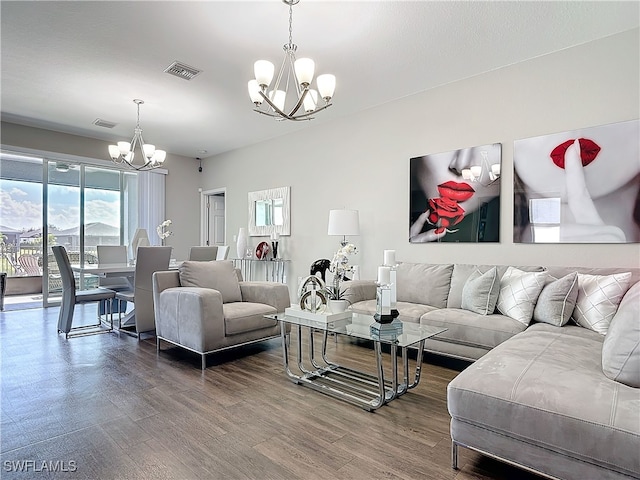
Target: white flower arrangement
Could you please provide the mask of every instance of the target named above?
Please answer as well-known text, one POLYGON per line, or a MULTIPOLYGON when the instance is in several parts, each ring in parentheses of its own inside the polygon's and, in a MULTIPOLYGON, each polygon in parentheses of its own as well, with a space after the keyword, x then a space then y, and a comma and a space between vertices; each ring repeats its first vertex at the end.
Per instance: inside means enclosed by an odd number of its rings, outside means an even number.
POLYGON ((172 232, 168 230, 168 227, 170 227, 172 223, 172 221, 168 219, 167 219, 157 226, 157 233, 161 240, 165 241, 164 240, 173 234, 172 232))
POLYGON ((331 299, 336 300, 343 299, 340 290, 340 283, 344 278, 347 273, 351 273, 355 270, 354 266, 349 264, 349 255, 357 254, 357 249, 353 244, 348 243, 336 251, 330 263, 329 270, 333 275, 333 287, 326 287, 326 291, 331 299))

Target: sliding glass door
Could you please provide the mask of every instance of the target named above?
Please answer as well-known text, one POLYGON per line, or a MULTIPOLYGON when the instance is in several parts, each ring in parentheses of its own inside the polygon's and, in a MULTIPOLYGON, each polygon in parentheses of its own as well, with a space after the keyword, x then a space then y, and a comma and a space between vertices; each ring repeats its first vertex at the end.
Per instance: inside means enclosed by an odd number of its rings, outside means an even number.
MULTIPOLYGON (((127 245, 138 224, 138 175, 134 172, 125 172, 84 163, 45 159, 0 152, 0 195, 2 200, 0 221, 2 258, 0 266, 10 276, 32 276, 36 282, 41 275, 43 306, 59 303, 62 287, 61 280, 51 247, 55 245, 64 245, 72 263, 97 263, 97 245, 127 245), (35 267, 28 272, 26 268, 19 265, 23 255, 23 263, 27 264, 27 254, 36 257, 35 267)), ((77 278, 78 288, 90 288, 97 285, 97 278, 89 276, 77 278)))

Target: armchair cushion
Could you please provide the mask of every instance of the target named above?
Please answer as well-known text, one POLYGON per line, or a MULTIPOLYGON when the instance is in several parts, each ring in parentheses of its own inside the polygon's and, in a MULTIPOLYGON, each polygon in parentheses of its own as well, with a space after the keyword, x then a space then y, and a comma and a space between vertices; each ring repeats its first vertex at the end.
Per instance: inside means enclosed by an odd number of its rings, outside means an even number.
POLYGON ((264 319, 264 315, 277 313, 276 309, 272 306, 260 303, 242 302, 235 302, 233 303, 227 303, 223 305, 225 332, 226 336, 236 335, 265 328, 271 328, 277 325, 277 320, 264 319))
POLYGON ((231 260, 223 261, 201 262, 197 261, 186 261, 181 264, 179 268, 180 282, 183 287, 196 287, 213 289, 219 291, 222 296, 223 303, 238 302, 242 302, 242 296, 238 279, 231 260))

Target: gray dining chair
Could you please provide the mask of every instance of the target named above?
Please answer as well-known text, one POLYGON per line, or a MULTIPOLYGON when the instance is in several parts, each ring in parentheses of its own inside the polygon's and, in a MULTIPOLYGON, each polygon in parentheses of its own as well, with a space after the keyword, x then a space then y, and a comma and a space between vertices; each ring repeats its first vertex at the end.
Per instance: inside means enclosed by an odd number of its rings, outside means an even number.
POLYGON ((188 259, 191 261, 212 261, 217 259, 218 246, 194 246, 190 248, 189 257, 188 259))
POLYGON ((222 246, 218 246, 216 258, 216 260, 225 260, 228 258, 229 250, 229 245, 220 245, 222 246))
POLYGON ((110 310, 111 304, 115 298, 116 292, 112 290, 103 288, 95 288, 88 290, 76 291, 76 282, 66 250, 63 246, 53 246, 52 249, 59 271, 62 283, 62 297, 58 322, 58 333, 65 333, 66 338, 102 333, 107 333, 113 331, 113 314, 110 315, 110 323, 108 328, 103 328, 102 318, 99 315, 99 323, 90 325, 72 326, 75 304, 96 303, 103 301, 107 302, 110 310))
MULTIPOLYGON (((127 246, 123 245, 97 245, 97 256, 99 264, 127 264, 128 260, 127 253, 127 246)), ((132 287, 131 282, 125 277, 100 277, 98 281, 99 286, 107 288, 116 291, 130 290, 132 287)), ((112 302, 112 308, 110 313, 117 313, 126 312, 127 302, 112 302)), ((99 315, 103 315, 108 311, 106 307, 106 302, 102 301, 99 307, 99 315)))
POLYGON ((116 292, 116 299, 120 302, 125 301, 134 303, 135 328, 121 325, 122 314, 119 312, 119 328, 124 332, 140 338, 141 333, 151 332, 155 330, 155 319, 152 286, 152 274, 157 271, 168 271, 172 247, 168 246, 140 246, 137 250, 133 289, 116 292))

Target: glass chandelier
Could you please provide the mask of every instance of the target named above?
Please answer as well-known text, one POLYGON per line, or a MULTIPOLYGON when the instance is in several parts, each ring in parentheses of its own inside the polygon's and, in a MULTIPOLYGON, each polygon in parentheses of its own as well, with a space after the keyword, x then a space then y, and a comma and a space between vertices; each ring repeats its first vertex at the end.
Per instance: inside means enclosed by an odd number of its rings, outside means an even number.
POLYGON ((335 90, 336 80, 335 76, 331 74, 319 75, 316 80, 317 90, 310 88, 314 75, 315 65, 313 60, 308 58, 296 59, 295 53, 298 47, 292 42, 292 6, 297 4, 300 0, 282 0, 289 8, 289 42, 283 46, 285 56, 272 89, 268 91, 270 85, 273 79, 275 70, 274 64, 266 60, 258 60, 254 65, 255 79, 248 81, 248 87, 249 95, 255 106, 256 112, 282 120, 289 120, 296 121, 312 119, 314 114, 331 106, 330 102, 335 90), (289 90, 296 93, 289 96, 289 90))
POLYGON ((144 143, 140 126, 140 106, 145 101, 138 99, 132 100, 137 106, 137 122, 131 142, 120 141, 115 145, 108 145, 109 154, 113 162, 119 165, 125 165, 131 169, 139 171, 144 170, 149 170, 160 167, 166 159, 166 151, 162 150, 157 150, 153 144, 148 144, 144 143), (134 163, 136 145, 138 145, 141 153, 142 163, 134 163))

